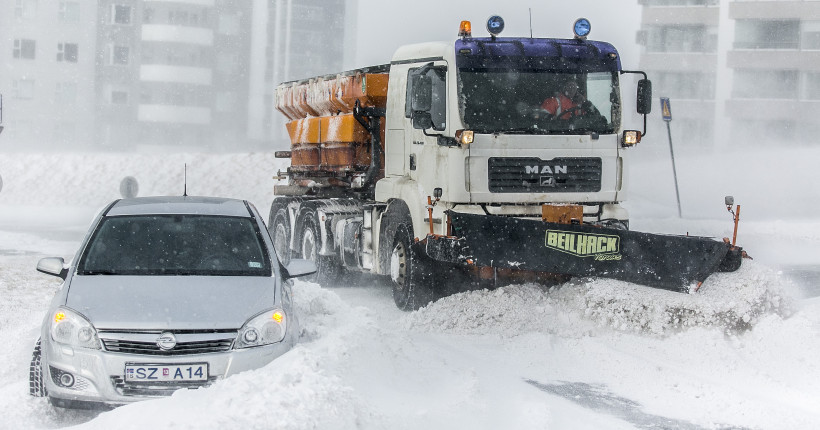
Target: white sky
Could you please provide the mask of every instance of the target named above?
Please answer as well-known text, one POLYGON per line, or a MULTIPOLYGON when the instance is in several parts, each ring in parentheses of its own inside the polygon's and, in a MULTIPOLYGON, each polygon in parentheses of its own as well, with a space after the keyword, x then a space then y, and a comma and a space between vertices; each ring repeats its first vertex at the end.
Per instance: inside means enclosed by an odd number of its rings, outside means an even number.
POLYGON ((486 38, 486 19, 493 14, 504 17, 506 27, 502 35, 508 37, 526 37, 530 35, 529 20, 529 9, 532 8, 532 33, 534 37, 573 38, 572 25, 578 17, 587 17, 593 26, 590 39, 610 42, 620 51, 624 69, 637 68, 639 51, 635 39, 640 23, 641 9, 636 0, 617 1, 613 0, 532 1, 514 0, 497 1, 477 0, 466 1, 426 0, 397 1, 393 0, 358 0, 357 49, 355 60, 345 66, 349 68, 388 63, 396 48, 405 44, 433 41, 445 41, 457 38, 460 20, 471 20, 473 27, 473 36, 486 38))

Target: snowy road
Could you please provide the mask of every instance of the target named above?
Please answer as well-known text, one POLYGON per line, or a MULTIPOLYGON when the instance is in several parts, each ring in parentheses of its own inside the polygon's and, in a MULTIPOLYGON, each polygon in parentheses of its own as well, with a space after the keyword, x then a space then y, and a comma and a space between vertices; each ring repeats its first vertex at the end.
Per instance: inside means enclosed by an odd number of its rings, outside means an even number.
MULTIPOLYGON (((789 200, 787 195, 757 194, 759 184, 752 183, 742 200, 750 219, 741 224, 742 244, 755 258, 736 273, 712 275, 698 294, 684 295, 606 280, 581 280, 547 291, 535 285, 516 285, 493 291, 478 291, 449 297, 415 313, 403 313, 394 308, 389 289, 372 280, 353 286, 326 288, 298 281, 294 291, 304 330, 301 345, 266 367, 231 377, 203 390, 181 391, 170 397, 126 406, 104 413, 59 410, 27 395, 27 374, 31 350, 48 302, 60 283, 33 270, 39 257, 72 255, 95 211, 116 196, 119 178, 127 173, 141 179, 141 195, 172 194, 180 189, 173 167, 188 162, 189 191, 201 194, 245 197, 264 212, 270 201, 270 174, 277 160, 265 154, 183 155, 163 156, 0 155, 5 185, 0 196, 0 345, 0 429, 83 428, 276 429, 496 429, 724 429, 815 429, 820 417, 820 301, 820 222, 810 219, 754 219, 752 215, 786 206, 763 204, 772 199, 789 200), (791 286, 786 276, 797 278, 802 288, 791 286)), ((669 195, 657 189, 659 181, 634 181, 632 192, 633 229, 644 231, 728 235, 732 228, 721 205, 723 188, 684 176, 683 201, 694 207, 693 189, 709 190, 702 207, 718 206, 703 219, 673 219, 661 197, 669 195)), ((660 177, 664 172, 653 161, 645 166, 644 177, 660 177)), ((813 162, 815 151, 795 159, 813 162)))
POLYGON ((136 404, 104 413, 64 412, 26 394, 29 353, 47 302, 59 284, 32 269, 43 255, 70 255, 77 240, 69 231, 50 236, 71 240, 48 240, 41 235, 3 231, 0 250, 0 341, 9 346, 0 356, 5 365, 0 371, 0 428, 52 428, 77 425, 81 428, 369 428, 589 428, 669 428, 692 429, 727 428, 812 428, 820 419, 820 368, 815 360, 820 352, 820 298, 790 301, 780 289, 783 281, 764 267, 751 263, 737 276, 718 275, 700 296, 690 296, 652 290, 614 281, 578 281, 548 292, 534 285, 511 286, 500 290, 472 292, 443 299, 428 308, 409 314, 394 309, 388 288, 371 279, 358 286, 326 289, 302 281, 295 287, 295 300, 303 313, 303 344, 265 368, 232 377, 204 390, 178 393, 170 398, 136 404))

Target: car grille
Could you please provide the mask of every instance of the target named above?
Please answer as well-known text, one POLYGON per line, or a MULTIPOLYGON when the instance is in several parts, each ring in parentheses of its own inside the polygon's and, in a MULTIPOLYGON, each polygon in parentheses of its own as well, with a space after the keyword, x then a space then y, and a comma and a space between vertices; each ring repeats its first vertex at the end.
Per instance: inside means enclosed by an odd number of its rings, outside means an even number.
POLYGON ((158 356, 171 356, 215 353, 229 351, 237 335, 237 330, 219 331, 180 331, 168 330, 177 337, 177 344, 170 350, 163 350, 157 344, 157 340, 164 331, 132 331, 124 332, 102 331, 98 334, 105 349, 110 352, 117 353, 158 356))
POLYGON ((601 190, 602 159, 593 157, 575 158, 555 158, 547 161, 536 157, 492 157, 488 159, 489 187, 489 192, 520 193, 545 192, 596 192, 601 190))
POLYGON ((161 382, 139 383, 125 382, 122 376, 115 375, 110 377, 113 386, 120 395, 127 396, 168 396, 180 389, 195 389, 209 386, 215 382, 218 378, 217 376, 211 376, 205 381, 189 381, 183 382, 179 381, 169 382, 161 382))

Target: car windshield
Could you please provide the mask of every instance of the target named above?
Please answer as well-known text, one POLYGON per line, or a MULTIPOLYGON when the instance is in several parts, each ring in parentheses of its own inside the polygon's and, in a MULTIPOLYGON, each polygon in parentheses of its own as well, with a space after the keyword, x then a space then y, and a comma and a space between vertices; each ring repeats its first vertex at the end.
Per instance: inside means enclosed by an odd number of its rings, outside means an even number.
POLYGON ((256 223, 251 218, 193 215, 152 215, 148 216, 117 216, 104 218, 92 236, 78 265, 78 274, 83 275, 189 275, 218 276, 271 276, 271 266, 267 251, 256 223))
POLYGON ((614 133, 620 122, 620 106, 617 73, 606 71, 582 73, 536 70, 461 68, 459 72, 460 111, 465 127, 480 133, 569 134, 614 133), (566 97, 567 87, 574 87, 571 97, 566 97))

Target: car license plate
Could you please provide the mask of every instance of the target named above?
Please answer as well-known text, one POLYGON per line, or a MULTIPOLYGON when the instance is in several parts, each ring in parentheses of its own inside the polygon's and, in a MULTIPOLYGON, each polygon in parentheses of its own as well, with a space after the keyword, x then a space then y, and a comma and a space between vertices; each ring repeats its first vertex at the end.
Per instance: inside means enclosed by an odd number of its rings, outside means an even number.
POLYGON ((208 363, 197 363, 195 364, 167 365, 155 365, 127 364, 125 367, 125 380, 131 382, 152 382, 175 381, 204 381, 208 379, 208 363))

